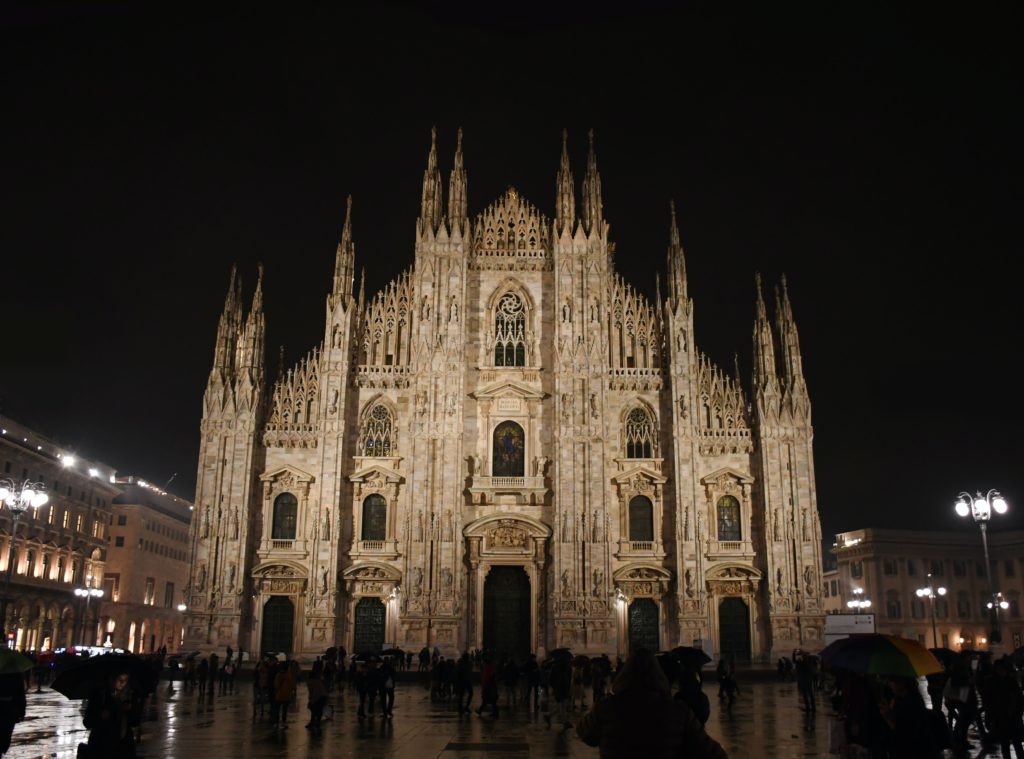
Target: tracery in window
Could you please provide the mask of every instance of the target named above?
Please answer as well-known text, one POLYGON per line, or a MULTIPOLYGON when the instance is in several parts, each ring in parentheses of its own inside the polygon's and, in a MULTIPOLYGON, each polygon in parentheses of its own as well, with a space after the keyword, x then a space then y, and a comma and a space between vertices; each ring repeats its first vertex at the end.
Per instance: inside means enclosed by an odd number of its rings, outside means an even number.
POLYGON ((393 433, 394 427, 392 415, 385 405, 377 404, 365 418, 360 449, 363 455, 369 457, 384 457, 392 455, 394 447, 393 433))
POLYGON ((384 497, 378 494, 372 494, 364 500, 362 520, 362 540, 384 540, 386 537, 387 503, 384 497))
POLYGON ((283 493, 274 500, 272 519, 272 540, 294 540, 296 535, 297 513, 298 501, 292 493, 283 493))
POLYGON ((717 505, 718 539, 722 541, 741 541, 740 516, 740 503, 735 497, 727 495, 719 499, 717 505))
POLYGON ((626 458, 632 459, 641 458, 652 458, 654 449, 654 425, 648 413, 643 408, 635 408, 627 415, 625 430, 626 446, 626 458))
POLYGON ((495 366, 525 366, 525 339, 526 317, 525 307, 521 298, 513 293, 506 293, 499 300, 495 309, 495 329, 494 362, 495 366))

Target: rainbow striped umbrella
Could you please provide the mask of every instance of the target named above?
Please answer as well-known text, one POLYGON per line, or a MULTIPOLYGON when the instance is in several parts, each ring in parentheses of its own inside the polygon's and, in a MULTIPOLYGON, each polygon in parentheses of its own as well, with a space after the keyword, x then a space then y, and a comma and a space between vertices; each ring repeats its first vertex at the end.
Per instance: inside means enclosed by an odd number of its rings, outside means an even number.
POLYGON ((832 643, 819 654, 823 662, 833 668, 842 668, 858 673, 897 677, 917 677, 944 671, 942 665, 930 651, 917 641, 883 634, 856 634, 832 643))

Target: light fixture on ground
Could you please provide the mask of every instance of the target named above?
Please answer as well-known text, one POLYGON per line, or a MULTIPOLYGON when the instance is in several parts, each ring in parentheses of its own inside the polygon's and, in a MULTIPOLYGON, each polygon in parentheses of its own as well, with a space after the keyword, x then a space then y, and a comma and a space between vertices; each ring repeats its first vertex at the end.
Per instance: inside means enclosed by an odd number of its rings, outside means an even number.
POLYGON ((936 597, 945 596, 947 592, 946 587, 933 587, 931 580, 932 574, 928 573, 927 577, 929 582, 928 586, 914 590, 916 594, 919 598, 929 598, 931 607, 931 619, 933 635, 933 647, 937 648, 938 646, 935 605, 935 601, 936 597))
POLYGON ((39 508, 47 503, 49 499, 43 483, 26 480, 19 486, 11 478, 0 479, 0 505, 5 505, 11 513, 12 519, 8 557, 3 594, 0 598, 0 621, 5 633, 4 644, 7 645, 7 609, 10 597, 10 587, 15 557, 18 521, 28 508, 39 508))
MULTIPOLYGON (((987 540, 987 527, 993 512, 1002 515, 1008 511, 1008 505, 996 489, 990 489, 984 497, 979 491, 973 496, 966 492, 960 492, 954 507, 957 514, 965 519, 969 514, 978 526, 982 537, 986 575, 990 597, 995 600, 997 595, 992 580, 987 540)), ((989 640, 994 644, 1001 643, 1001 633, 999 627, 998 604, 990 602, 988 606, 990 613, 990 631, 989 640)))
MULTIPOLYGON (((104 592, 101 588, 92 587, 93 576, 86 577, 86 586, 75 588, 73 593, 80 598, 84 598, 84 609, 80 634, 79 639, 85 638, 88 627, 88 613, 90 602, 93 598, 99 599, 103 597, 104 592)), ((95 645, 95 636, 92 636, 86 645, 92 646, 95 645)))
POLYGON ((854 599, 847 601, 847 607, 854 610, 863 611, 870 608, 872 604, 870 600, 863 597, 864 592, 863 588, 854 588, 850 591, 854 594, 854 599))

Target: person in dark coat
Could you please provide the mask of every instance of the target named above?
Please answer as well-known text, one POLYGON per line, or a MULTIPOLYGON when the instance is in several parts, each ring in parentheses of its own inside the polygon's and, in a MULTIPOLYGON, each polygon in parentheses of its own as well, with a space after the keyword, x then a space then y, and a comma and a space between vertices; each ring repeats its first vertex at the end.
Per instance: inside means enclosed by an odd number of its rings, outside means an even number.
POLYGON ((889 729, 887 740, 890 756, 902 759, 939 759, 944 748, 948 748, 951 744, 948 728, 941 714, 926 708, 915 678, 891 678, 888 683, 892 697, 879 706, 879 711, 889 729))
POLYGON ((472 679, 473 669, 473 664, 468 652, 463 652, 456 665, 454 683, 454 689, 457 700, 457 710, 459 714, 469 713, 473 695, 472 679), (465 697, 465 704, 462 703, 465 697))
POLYGON ((482 701, 476 712, 481 716, 485 707, 490 706, 492 716, 496 718, 499 716, 498 697, 498 669, 488 656, 484 663, 481 676, 481 683, 482 701))
POLYGON ((0 674, 0 756, 6 753, 10 748, 13 731, 16 723, 24 720, 26 711, 26 697, 23 677, 20 673, 0 674))
POLYGON ((674 697, 687 705, 701 724, 705 725, 710 715, 710 703, 708 697, 703 691, 698 673, 688 670, 684 670, 680 678, 680 688, 674 697))
POLYGON ((1004 759, 1011 757, 1010 749, 1011 745, 1015 748, 1017 757, 1024 757, 1024 721, 1021 716, 1024 712, 1024 695, 1011 670, 1006 661, 1000 660, 995 662, 992 674, 983 685, 982 692, 988 724, 1000 746, 1004 759))
POLYGON ((570 661, 563 657, 556 657, 551 665, 549 678, 550 696, 548 700, 549 710, 545 717, 546 725, 551 726, 553 717, 557 718, 562 724, 564 729, 568 729, 572 724, 568 717, 568 710, 572 684, 572 667, 570 661), (550 708, 553 701, 554 709, 550 708))
POLYGON ((83 719, 84 725, 90 732, 88 741, 89 751, 92 756, 108 759, 132 759, 136 756, 135 745, 135 727, 139 726, 141 715, 141 701, 130 686, 128 673, 114 674, 106 685, 96 690, 89 700, 83 719))
POLYGON ((577 725, 577 734, 587 745, 600 747, 600 759, 643 757, 647 759, 726 759, 727 755, 720 745, 707 734, 700 723, 684 702, 671 699, 669 683, 652 652, 646 649, 638 649, 629 658, 614 682, 611 695, 601 700, 577 725))

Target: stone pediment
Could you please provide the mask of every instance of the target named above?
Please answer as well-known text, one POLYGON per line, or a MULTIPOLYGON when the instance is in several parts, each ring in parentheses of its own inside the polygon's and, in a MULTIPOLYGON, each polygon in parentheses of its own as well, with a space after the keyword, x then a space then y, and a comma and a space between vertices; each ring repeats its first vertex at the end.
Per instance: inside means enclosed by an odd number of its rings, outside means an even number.
POLYGON ((387 484, 399 484, 404 482, 404 478, 395 471, 386 467, 375 464, 358 470, 347 478, 352 482, 382 485, 387 484))
POLYGON ((543 392, 513 381, 501 381, 470 394, 475 400, 493 400, 505 397, 511 397, 529 400, 543 400, 546 396, 543 392))
MULTIPOLYGON (((630 468, 613 476, 612 481, 620 485, 627 485, 631 483, 643 482, 661 485, 667 482, 667 478, 648 466, 639 465, 630 468)), ((641 488, 633 488, 638 490, 641 488)))
POLYGON ((477 519, 463 528, 464 537, 481 537, 497 528, 509 528, 522 531, 532 537, 547 538, 553 533, 550 527, 537 519, 516 513, 496 513, 477 519))
POLYGON ((364 580, 397 582, 401 580, 401 572, 395 568, 387 564, 379 562, 362 562, 342 570, 342 577, 346 580, 364 580))
POLYGON ((282 578, 293 579, 305 579, 307 575, 306 569, 300 564, 288 561, 274 560, 273 562, 257 566, 252 571, 252 577, 258 579, 282 578))
POLYGON ((755 567, 748 565, 732 564, 715 566, 709 569, 707 575, 707 580, 760 580, 763 576, 755 567))
POLYGON ((265 483, 270 482, 277 482, 287 480, 291 480, 299 483, 308 484, 315 480, 314 476, 292 466, 287 465, 278 469, 260 475, 260 480, 265 483))
POLYGON ((631 563, 616 570, 613 574, 613 579, 617 582, 630 581, 628 582, 643 581, 667 581, 671 579, 671 573, 662 567, 658 565, 646 563, 631 563))
POLYGON ((755 481, 752 476, 730 467, 724 467, 708 474, 700 479, 700 483, 704 485, 715 484, 721 483, 723 479, 732 479, 742 484, 747 485, 751 484, 755 481))

